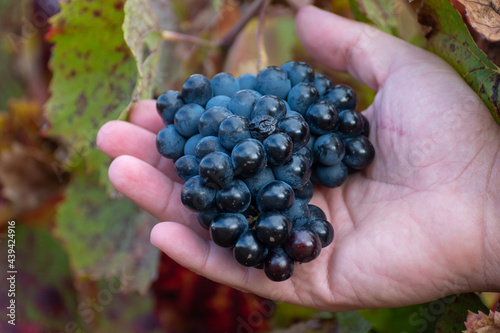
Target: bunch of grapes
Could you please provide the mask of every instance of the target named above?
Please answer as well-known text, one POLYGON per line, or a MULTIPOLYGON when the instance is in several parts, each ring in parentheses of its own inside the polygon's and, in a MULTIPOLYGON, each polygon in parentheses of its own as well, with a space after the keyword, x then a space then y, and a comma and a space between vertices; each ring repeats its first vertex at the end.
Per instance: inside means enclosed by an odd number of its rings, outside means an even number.
POLYGON ((197 214, 198 222, 209 231, 212 241, 222 247, 231 248, 236 262, 248 267, 263 268, 268 278, 274 281, 284 281, 292 275, 295 262, 306 263, 318 257, 322 248, 333 242, 334 230, 321 209, 309 203, 313 195, 313 182, 332 188, 342 184, 350 172, 361 170, 370 164, 374 157, 374 148, 368 139, 369 125, 365 117, 356 111, 357 99, 355 92, 346 85, 335 85, 330 77, 315 73, 305 62, 288 62, 281 67, 269 66, 260 71, 257 76, 246 74, 238 78, 224 72, 216 75, 210 80, 201 74, 194 74, 185 81, 181 91, 168 91, 157 99, 157 109, 166 125, 157 135, 157 149, 165 157, 175 160, 176 173, 185 181, 181 194, 182 203, 197 214))

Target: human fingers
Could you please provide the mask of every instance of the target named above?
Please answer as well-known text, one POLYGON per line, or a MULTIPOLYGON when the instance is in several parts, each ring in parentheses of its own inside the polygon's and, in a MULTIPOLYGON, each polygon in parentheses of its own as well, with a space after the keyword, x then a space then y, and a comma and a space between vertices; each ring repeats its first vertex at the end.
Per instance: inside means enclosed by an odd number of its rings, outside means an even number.
POLYGON ((141 160, 131 156, 123 155, 115 159, 111 164, 108 172, 110 181, 118 191, 133 201, 142 208, 150 213, 161 221, 167 220, 180 222, 189 226, 198 232, 206 235, 206 230, 202 230, 196 218, 195 214, 184 207, 181 201, 180 196, 182 185, 173 181, 151 165, 141 160))
POLYGON ((158 132, 165 127, 160 116, 156 110, 156 100, 141 100, 134 104, 131 108, 129 115, 129 121, 154 133, 158 132))
POLYGON ((309 53, 320 61, 336 70, 348 72, 376 91, 385 81, 388 75, 406 62, 428 56, 426 52, 401 40, 363 23, 358 22, 324 11, 312 6, 305 6, 298 13, 296 17, 296 25, 299 38, 309 53))

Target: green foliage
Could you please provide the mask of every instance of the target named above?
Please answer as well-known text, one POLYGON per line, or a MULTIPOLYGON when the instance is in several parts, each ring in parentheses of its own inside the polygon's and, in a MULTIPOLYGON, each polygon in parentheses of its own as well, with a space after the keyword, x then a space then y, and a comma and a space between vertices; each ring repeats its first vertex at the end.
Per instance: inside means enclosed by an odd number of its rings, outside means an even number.
POLYGON ((338 328, 337 333, 365 333, 370 331, 373 325, 367 321, 360 315, 358 311, 351 311, 347 312, 340 312, 336 314, 337 319, 338 323, 338 328))
POLYGON ((487 312, 487 309, 481 301, 479 296, 474 293, 464 294, 458 295, 454 301, 447 307, 442 316, 437 323, 435 333, 447 333, 462 332, 466 328, 464 322, 467 317, 468 311, 476 312, 480 311, 487 312))
POLYGON ((491 62, 484 53, 480 50, 471 36, 464 23, 461 16, 453 7, 448 0, 423 0, 423 5, 418 11, 420 23, 432 29, 427 35, 427 43, 429 49, 440 56, 455 68, 455 69, 481 98, 490 110, 496 122, 500 124, 500 105, 499 96, 500 74, 500 68, 491 62))
POLYGON ((153 218, 145 212, 141 212, 135 205, 125 198, 110 198, 103 188, 88 185, 96 183, 89 176, 81 174, 75 177, 67 192, 65 202, 59 207, 56 233, 63 242, 70 258, 71 265, 77 276, 84 277, 88 276, 94 279, 117 277, 122 278, 122 289, 127 290, 139 291, 145 293, 151 282, 156 276, 159 252, 149 243, 149 233, 155 222, 153 218))

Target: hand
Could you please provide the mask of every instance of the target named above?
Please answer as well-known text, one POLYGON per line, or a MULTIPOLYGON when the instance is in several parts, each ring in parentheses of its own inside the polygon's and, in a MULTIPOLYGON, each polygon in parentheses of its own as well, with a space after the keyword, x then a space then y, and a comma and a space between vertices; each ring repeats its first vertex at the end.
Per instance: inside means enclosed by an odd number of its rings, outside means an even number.
POLYGON ((233 260, 231 251, 214 245, 196 221, 194 214, 187 211, 180 202, 180 190, 182 186, 170 160, 160 157, 155 148, 155 133, 163 127, 152 100, 135 104, 130 117, 131 123, 114 121, 103 126, 97 139, 100 149, 115 159, 109 170, 110 180, 118 190, 159 219, 167 222, 157 224, 151 234, 152 243, 176 261, 197 273, 219 282, 272 299, 330 311, 341 311, 360 308, 400 306, 428 301, 454 293, 474 291, 500 291, 500 171, 500 128, 493 120, 484 104, 451 67, 434 55, 365 25, 321 11, 313 7, 304 7, 297 15, 297 28, 300 39, 312 55, 330 67, 347 72, 377 91, 375 101, 364 113, 372 127, 370 138, 376 148, 376 156, 372 166, 362 172, 350 176, 341 188, 329 189, 317 186, 312 203, 324 209, 335 230, 334 245, 323 249, 321 255, 313 262, 296 266, 293 276, 285 282, 270 282, 262 270, 242 267, 233 260))

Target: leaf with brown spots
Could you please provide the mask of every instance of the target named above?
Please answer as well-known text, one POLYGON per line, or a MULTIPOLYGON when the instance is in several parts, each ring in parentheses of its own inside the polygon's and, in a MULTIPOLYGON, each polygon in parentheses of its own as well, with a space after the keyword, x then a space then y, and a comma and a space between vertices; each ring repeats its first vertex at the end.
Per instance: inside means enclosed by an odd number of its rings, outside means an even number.
POLYGON ((138 79, 138 72, 136 61, 124 39, 122 27, 124 19, 123 1, 111 0, 87 0, 81 1, 61 2, 61 12, 51 19, 51 29, 48 35, 51 41, 55 43, 50 64, 53 76, 50 86, 51 97, 46 106, 46 115, 50 125, 49 134, 62 137, 68 146, 68 154, 61 159, 70 171, 84 165, 88 171, 104 167, 107 158, 103 154, 99 154, 95 145, 95 139, 98 129, 107 121, 118 118, 122 111, 130 105, 138 79), (90 158, 98 160, 90 162, 90 158))
POLYGON ((489 0, 458 0, 465 8, 468 20, 470 24, 475 30, 483 35, 488 40, 492 42, 496 42, 500 41, 500 2, 489 0))
POLYGON ((414 2, 417 8, 417 12, 420 23, 425 26, 428 32, 426 36, 428 49, 440 56, 455 68, 455 69, 481 98, 489 109, 496 122, 500 124, 500 102, 499 98, 500 74, 500 68, 490 61, 484 53, 478 48, 470 34, 460 15, 448 0, 421 0, 414 2))

